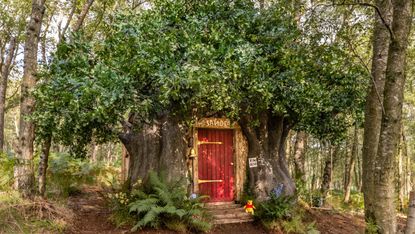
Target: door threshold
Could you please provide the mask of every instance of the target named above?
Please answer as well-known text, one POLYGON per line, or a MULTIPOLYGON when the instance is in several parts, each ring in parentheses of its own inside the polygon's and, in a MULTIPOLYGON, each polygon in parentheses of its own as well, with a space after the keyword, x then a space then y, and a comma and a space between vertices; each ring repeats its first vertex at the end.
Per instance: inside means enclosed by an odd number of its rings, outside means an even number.
POLYGON ((235 204, 235 201, 226 201, 224 202, 206 202, 207 205, 216 206, 224 205, 235 204))

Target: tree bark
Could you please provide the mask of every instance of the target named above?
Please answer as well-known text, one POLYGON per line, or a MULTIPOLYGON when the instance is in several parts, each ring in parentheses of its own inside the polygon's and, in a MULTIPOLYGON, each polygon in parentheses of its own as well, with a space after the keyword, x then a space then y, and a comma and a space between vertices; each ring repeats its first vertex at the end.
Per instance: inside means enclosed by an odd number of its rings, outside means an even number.
POLYGON ((33 112, 35 103, 32 91, 36 84, 37 58, 38 46, 40 30, 45 8, 45 0, 32 0, 32 8, 30 20, 27 27, 24 56, 24 72, 21 87, 20 121, 19 126, 19 148, 16 157, 16 162, 14 172, 14 185, 17 190, 21 192, 22 196, 27 197, 32 195, 34 190, 34 177, 33 156, 34 124, 26 118, 33 112))
POLYGON ((357 124, 355 125, 353 142, 352 151, 350 157, 350 161, 349 161, 345 177, 344 198, 344 202, 347 203, 350 201, 350 194, 352 182, 352 173, 355 166, 355 161, 358 155, 358 129, 357 124))
POLYGON ((324 202, 325 204, 325 199, 327 196, 330 190, 332 181, 332 175, 334 167, 336 160, 338 157, 339 149, 339 145, 335 146, 333 151, 332 152, 331 148, 328 156, 325 162, 325 164, 322 177, 321 191, 322 197, 324 198, 324 202))
POLYGON ((415 190, 414 187, 410 193, 410 197, 409 199, 408 210, 407 221, 406 225, 405 234, 414 234, 415 232, 415 190))
POLYGON ((270 113, 266 113, 260 115, 260 126, 252 126, 253 119, 249 116, 242 116, 239 122, 243 132, 248 142, 248 158, 257 158, 258 163, 258 167, 254 168, 249 168, 248 173, 248 184, 250 191, 259 201, 267 199, 270 192, 279 185, 283 183, 283 194, 289 196, 294 195, 295 191, 295 185, 288 171, 285 153, 285 146, 288 133, 290 128, 289 124, 285 118, 280 116, 275 116, 270 113))
MULTIPOLYGON (((362 188, 364 193, 365 215, 366 222, 370 222, 374 220, 374 212, 373 208, 375 189, 374 190, 373 174, 375 159, 377 153, 381 124, 383 108, 383 95, 385 80, 385 76, 390 38, 390 34, 379 15, 377 13, 374 25, 373 42, 372 69, 371 74, 372 78, 366 99, 365 116, 362 161, 363 175, 362 188)), ((392 6, 389 0, 377 0, 376 4, 385 22, 390 25, 392 18, 392 6)))
POLYGON ((302 131, 298 131, 300 132, 297 132, 295 144, 294 149, 294 160, 295 176, 296 180, 302 184, 305 184, 306 179, 305 174, 305 156, 307 144, 307 139, 308 137, 306 133, 302 131))
POLYGON ((87 14, 94 1, 95 0, 87 0, 83 7, 81 12, 75 25, 73 29, 74 32, 78 31, 80 29, 87 14))
POLYGON ((166 176, 167 181, 176 180, 185 176, 187 172, 187 163, 186 156, 188 155, 187 128, 179 123, 180 121, 166 114, 158 118, 153 124, 144 124, 139 132, 129 130, 119 136, 127 151, 129 156, 129 163, 127 179, 132 183, 140 179, 144 179, 150 170, 163 172, 166 176))
POLYGON ((406 55, 408 44, 408 40, 411 27, 412 13, 412 0, 395 0, 394 3, 392 29, 393 35, 389 48, 386 73, 386 78, 384 94, 384 112, 382 119, 378 150, 375 160, 374 177, 375 192, 373 197, 374 199, 374 210, 375 222, 379 227, 381 233, 396 233, 396 216, 394 186, 395 157, 399 142, 401 122, 403 97, 405 80, 406 55))
MULTIPOLYGON (((355 181, 355 185, 357 189, 357 191, 362 192, 362 162, 362 158, 361 154, 358 153, 357 155, 355 169, 354 167, 355 181)), ((359 143, 358 141, 358 149, 359 147, 360 141, 359 143)), ((361 152, 359 148, 358 151, 359 152, 361 152)))
POLYGON ((92 142, 94 143, 91 143, 91 155, 90 160, 95 163, 95 162, 99 161, 97 159, 98 147, 99 147, 96 143, 92 142))
POLYGON ((397 165, 397 170, 395 170, 395 190, 398 195, 398 207, 397 207, 399 212, 402 212, 404 208, 404 193, 405 185, 404 170, 403 166, 404 162, 404 158, 408 157, 407 156, 403 140, 404 140, 403 133, 403 123, 401 126, 400 140, 399 141, 398 153, 396 157, 397 165))
POLYGON ((46 176, 48 165, 48 161, 51 144, 51 137, 50 137, 42 143, 41 155, 40 156, 38 171, 39 177, 39 181, 38 179, 39 185, 39 195, 43 197, 45 196, 46 186, 46 176))
POLYGON ((8 77, 10 73, 10 69, 13 59, 15 55, 14 51, 15 51, 17 40, 15 37, 12 37, 10 41, 9 47, 6 59, 5 60, 1 65, 0 89, 0 152, 2 152, 4 148, 4 143, 5 141, 4 136, 4 132, 5 114, 7 86, 8 82, 8 77))

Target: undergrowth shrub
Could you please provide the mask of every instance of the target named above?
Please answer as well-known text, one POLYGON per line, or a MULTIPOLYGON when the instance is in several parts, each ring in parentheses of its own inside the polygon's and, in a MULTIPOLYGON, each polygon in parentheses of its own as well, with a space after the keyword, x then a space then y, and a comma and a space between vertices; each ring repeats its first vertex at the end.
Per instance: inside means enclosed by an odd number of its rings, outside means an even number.
POLYGON ((116 225, 118 227, 133 225, 135 220, 135 218, 130 214, 128 205, 130 201, 131 195, 130 193, 124 192, 118 192, 114 193, 110 193, 106 194, 107 202, 112 211, 112 213, 110 217, 110 221, 116 225))
POLYGON ((9 190, 11 189, 11 185, 13 181, 13 173, 14 163, 15 161, 13 156, 9 154, 3 153, 0 152, 0 191, 4 191, 9 190))
POLYGON ((314 223, 309 223, 303 222, 304 211, 302 207, 296 204, 293 197, 281 196, 276 196, 275 194, 271 193, 268 200, 262 202, 257 205, 257 209, 255 212, 255 219, 261 223, 265 229, 272 232, 281 233, 312 234, 316 234, 321 233, 315 229, 314 223))
POLYGON ((207 232, 211 227, 208 214, 203 207, 201 200, 207 197, 200 197, 193 199, 188 198, 185 188, 181 180, 176 181, 169 183, 161 176, 154 172, 150 172, 147 179, 142 184, 138 186, 130 192, 119 192, 114 194, 108 195, 109 201, 114 213, 111 218, 115 222, 123 219, 127 214, 134 219, 132 231, 144 228, 144 227, 159 228, 163 227, 172 230, 180 232, 192 231, 201 232, 207 232))
POLYGON ((358 192, 354 191, 351 191, 350 197, 350 201, 347 203, 344 202, 344 195, 343 191, 339 190, 333 190, 330 195, 327 199, 327 203, 335 209, 339 211, 346 212, 359 213, 363 213, 364 211, 364 202, 363 193, 358 192))
POLYGON ((371 234, 375 234, 379 233, 379 227, 375 222, 373 219, 368 219, 370 220, 366 221, 366 233, 371 234))
POLYGON ((56 203, 53 203, 37 198, 33 200, 24 199, 19 196, 18 192, 8 191, 10 192, 0 192, 0 233, 63 233, 70 225, 70 224, 73 219, 73 215, 71 211, 63 206, 56 203))
POLYGON ((48 176, 49 181, 48 186, 48 193, 59 196, 66 197, 73 194, 79 192, 81 185, 86 184, 92 184, 96 182, 103 170, 103 165, 95 163, 92 163, 87 160, 72 157, 68 154, 64 153, 52 153, 49 161, 48 176))
POLYGON ((272 194, 270 194, 270 198, 267 200, 263 202, 259 203, 255 212, 255 218, 264 221, 270 221, 278 219, 286 219, 290 217, 293 210, 293 198, 285 196, 281 196, 277 197, 276 195, 272 194))
POLYGON ((307 234, 319 234, 320 232, 315 228, 315 224, 314 222, 310 223, 306 223, 302 222, 303 216, 302 214, 297 214, 288 220, 285 220, 281 221, 281 225, 285 233, 307 234))

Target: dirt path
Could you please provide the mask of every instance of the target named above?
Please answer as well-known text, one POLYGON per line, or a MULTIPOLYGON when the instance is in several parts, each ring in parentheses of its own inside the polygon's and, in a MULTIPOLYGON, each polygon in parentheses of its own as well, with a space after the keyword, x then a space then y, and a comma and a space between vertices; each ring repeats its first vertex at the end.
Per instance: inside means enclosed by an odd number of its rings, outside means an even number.
POLYGON ((76 195, 69 198, 68 204, 69 208, 73 210, 75 217, 74 224, 70 229, 68 233, 93 234, 100 233, 104 234, 121 233, 125 233, 125 230, 120 230, 115 228, 108 220, 110 215, 110 211, 105 207, 105 202, 103 198, 100 194, 98 188, 94 187, 86 187, 81 194, 76 195))
MULTIPOLYGON (((85 187, 82 193, 75 196, 70 197, 68 203, 69 208, 73 210, 75 217, 73 225, 66 233, 70 234, 74 233, 79 234, 105 234, 132 233, 127 229, 121 229, 117 228, 107 220, 111 213, 105 205, 105 201, 100 193, 100 189, 96 187, 85 187)), ((316 228, 323 234, 355 234, 364 233, 364 220, 362 216, 356 216, 339 213, 334 211, 320 210, 310 210, 307 214, 307 220, 316 222, 316 228)), ((229 234, 263 234, 267 233, 260 225, 253 223, 243 223, 241 224, 232 224, 216 226, 210 233, 229 234)), ((165 230, 143 230, 135 233, 156 234, 171 234, 176 232, 165 230)), ((403 220, 400 220, 400 229, 402 229, 403 220)))

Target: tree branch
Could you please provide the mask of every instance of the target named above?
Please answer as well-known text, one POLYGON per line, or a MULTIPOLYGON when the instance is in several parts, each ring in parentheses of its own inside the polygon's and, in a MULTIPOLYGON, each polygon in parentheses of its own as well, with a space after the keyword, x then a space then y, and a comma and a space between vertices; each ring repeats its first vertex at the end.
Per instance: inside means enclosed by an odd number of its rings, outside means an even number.
POLYGON ((369 7, 374 8, 377 14, 381 20, 384 25, 387 29, 390 35, 392 41, 395 37, 393 31, 391 28, 390 24, 387 22, 386 21, 382 14, 382 13, 379 8, 379 7, 373 4, 364 2, 359 2, 351 3, 347 2, 344 0, 343 1, 342 3, 335 3, 334 0, 332 2, 333 5, 344 6, 348 5, 351 6, 356 5, 361 6, 365 6, 369 7))

